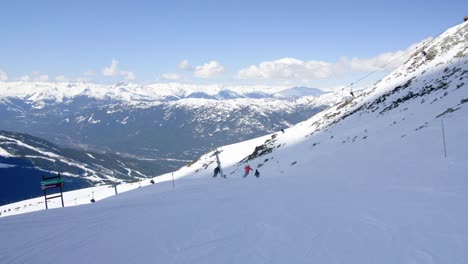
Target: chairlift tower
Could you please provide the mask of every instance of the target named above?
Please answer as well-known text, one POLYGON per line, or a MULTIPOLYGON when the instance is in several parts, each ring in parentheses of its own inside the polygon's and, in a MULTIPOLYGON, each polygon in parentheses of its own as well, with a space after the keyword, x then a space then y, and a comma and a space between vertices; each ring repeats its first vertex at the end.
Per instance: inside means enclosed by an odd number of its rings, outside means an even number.
POLYGON ((217 162, 217 165, 219 169, 219 173, 220 172, 222 177, 226 178, 226 174, 225 176, 224 173, 222 169, 221 164, 219 157, 219 150, 218 152, 217 148, 215 148, 215 154, 217 162))

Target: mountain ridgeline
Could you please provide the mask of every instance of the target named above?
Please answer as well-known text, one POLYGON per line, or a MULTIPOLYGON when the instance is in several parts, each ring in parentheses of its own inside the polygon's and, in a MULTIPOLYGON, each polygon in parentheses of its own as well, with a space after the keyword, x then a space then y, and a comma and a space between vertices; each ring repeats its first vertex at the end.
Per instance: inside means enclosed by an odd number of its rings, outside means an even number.
POLYGON ((139 160, 110 153, 106 154, 80 151, 80 150, 59 147, 44 140, 30 135, 0 130, 0 168, 2 183, 0 187, 0 204, 9 203, 42 195, 40 184, 42 175, 49 176, 61 173, 65 180, 65 190, 71 190, 103 184, 116 184, 124 182, 130 182, 160 174, 165 172, 157 163, 143 160, 139 160))
POLYGON ((32 83, 0 83, 0 127, 6 130, 22 132, 43 138, 59 145, 100 152, 114 152, 123 153, 143 159, 151 159, 159 162, 160 166, 168 170, 176 169, 216 146, 239 142, 280 130, 305 120, 341 99, 340 94, 326 93, 320 90, 306 87, 296 87, 284 90, 274 90, 267 93, 250 89, 237 91, 216 87, 194 87, 172 84, 145 86, 122 83, 113 87, 81 83, 32 83))

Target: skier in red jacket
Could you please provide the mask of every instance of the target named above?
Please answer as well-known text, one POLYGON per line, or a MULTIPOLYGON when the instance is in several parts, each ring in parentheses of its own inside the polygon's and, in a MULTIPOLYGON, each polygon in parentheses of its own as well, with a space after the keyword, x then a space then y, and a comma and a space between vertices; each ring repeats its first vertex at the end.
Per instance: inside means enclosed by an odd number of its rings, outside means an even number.
POLYGON ((253 170, 248 164, 247 167, 246 165, 244 169, 245 171, 245 175, 243 176, 244 178, 247 177, 251 170, 253 170))

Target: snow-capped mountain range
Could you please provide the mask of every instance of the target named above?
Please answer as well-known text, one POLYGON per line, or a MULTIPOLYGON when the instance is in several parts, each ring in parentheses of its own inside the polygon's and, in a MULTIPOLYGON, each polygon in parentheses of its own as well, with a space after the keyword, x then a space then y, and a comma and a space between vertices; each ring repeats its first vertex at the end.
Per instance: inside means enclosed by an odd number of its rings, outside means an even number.
MULTIPOLYGON (((243 142, 218 148, 220 161, 227 178, 211 178, 217 161, 214 152, 209 152, 193 163, 174 172, 176 183, 164 182, 106 199, 90 205, 38 212, 0 219, 0 233, 9 238, 0 243, 0 263, 36 263, 65 262, 70 263, 135 262, 188 263, 445 263, 463 264, 468 258, 468 212, 466 205, 468 190, 466 175, 468 168, 468 90, 465 83, 468 78, 468 22, 448 30, 415 54, 402 66, 373 86, 286 130, 243 142), (248 164, 261 172, 257 179, 251 174, 243 178, 244 168, 248 164)), ((0 207, 3 216, 42 209, 37 200, 0 207)), ((162 181, 170 181, 172 174, 156 177, 162 181)))
POLYGON ((287 89, 256 87, 233 87, 229 89, 219 86, 198 86, 182 84, 165 84, 143 85, 122 83, 114 86, 110 86, 81 83, 39 83, 9 82, 0 84, 0 127, 6 130, 22 132, 43 138, 59 145, 103 152, 119 152, 143 158, 158 160, 164 168, 176 169, 216 146, 238 142, 266 134, 293 125, 330 106, 343 97, 342 93, 329 93, 316 89, 304 87, 295 87, 287 89))
POLYGON ((145 108, 160 104, 161 102, 174 101, 182 99, 193 98, 215 99, 219 100, 245 98, 257 99, 262 98, 286 98, 291 99, 306 96, 313 96, 317 97, 326 93, 328 93, 319 89, 300 86, 289 88, 265 86, 239 86, 225 87, 221 85, 197 85, 178 83, 159 83, 146 85, 142 85, 133 83, 119 83, 115 85, 104 85, 81 82, 67 83, 69 82, 57 82, 53 83, 43 82, 29 82, 20 81, 16 82, 0 82, 0 98, 17 98, 32 104, 37 109, 43 107, 49 103, 66 103, 74 98, 82 96, 99 100, 108 100, 117 101, 136 107, 145 108))

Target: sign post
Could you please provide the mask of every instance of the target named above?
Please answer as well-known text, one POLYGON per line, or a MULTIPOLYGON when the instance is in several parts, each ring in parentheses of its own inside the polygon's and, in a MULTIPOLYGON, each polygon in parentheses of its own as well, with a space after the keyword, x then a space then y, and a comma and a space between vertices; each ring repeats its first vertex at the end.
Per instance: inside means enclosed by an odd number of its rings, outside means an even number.
POLYGON ((172 171, 172 176, 173 190, 175 188, 174 181, 174 174, 172 171))
POLYGON ((48 209, 48 200, 51 199, 61 197, 62 207, 64 207, 63 194, 63 186, 64 182, 59 172, 57 176, 49 177, 42 176, 41 187, 44 193, 45 203, 46 209, 48 209), (60 188, 60 195, 56 195, 51 197, 47 197, 47 190, 54 188, 60 188))

